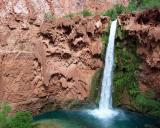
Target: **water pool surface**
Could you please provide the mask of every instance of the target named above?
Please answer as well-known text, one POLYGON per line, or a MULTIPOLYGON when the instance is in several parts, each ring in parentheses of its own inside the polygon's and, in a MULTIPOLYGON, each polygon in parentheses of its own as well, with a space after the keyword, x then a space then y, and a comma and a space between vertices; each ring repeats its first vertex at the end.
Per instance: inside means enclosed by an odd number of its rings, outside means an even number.
POLYGON ((52 128, 52 124, 53 126, 53 128, 160 128, 160 119, 148 117, 149 116, 140 115, 142 114, 126 111, 121 111, 118 115, 111 118, 98 118, 94 116, 89 114, 86 110, 72 110, 68 111, 62 110, 55 110, 57 111, 53 111, 45 113, 42 114, 34 117, 34 121, 40 123, 48 123, 48 128, 52 128))

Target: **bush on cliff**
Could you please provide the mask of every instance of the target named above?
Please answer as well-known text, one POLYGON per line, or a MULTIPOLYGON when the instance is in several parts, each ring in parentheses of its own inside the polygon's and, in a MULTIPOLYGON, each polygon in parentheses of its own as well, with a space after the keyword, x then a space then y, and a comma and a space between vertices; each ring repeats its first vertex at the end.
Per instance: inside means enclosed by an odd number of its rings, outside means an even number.
POLYGON ((8 115, 10 111, 11 113, 11 109, 9 105, 5 103, 0 103, 0 128, 8 128, 8 123, 9 119, 8 115))
POLYGON ((119 14, 124 13, 122 12, 126 12, 126 8, 122 5, 116 5, 115 7, 106 11, 101 15, 106 16, 112 17, 111 18, 111 20, 115 20, 119 14))
POLYGON ((73 13, 69 13, 64 16, 66 18, 72 18, 78 14, 73 13))
POLYGON ((131 96, 131 98, 136 96, 139 92, 137 78, 137 74, 138 68, 140 61, 137 55, 136 54, 136 46, 131 44, 128 46, 127 47, 123 45, 123 44, 120 40, 124 38, 123 35, 124 32, 120 32, 120 28, 118 28, 117 33, 117 40, 115 48, 115 63, 116 65, 115 69, 113 82, 114 88, 113 97, 114 101, 114 105, 116 106, 121 105, 124 100, 124 96, 125 97, 131 96), (125 96, 123 95, 124 93, 125 95, 125 96))
POLYGON ((136 4, 137 8, 140 9, 146 9, 151 8, 160 7, 160 0, 132 0, 131 2, 135 4, 136 4))
POLYGON ((82 11, 82 14, 84 17, 91 16, 93 15, 91 11, 86 9, 82 11))
POLYGON ((10 113, 11 111, 11 107, 6 103, 0 103, 0 128, 32 128, 32 117, 31 113, 27 112, 17 112, 15 115, 11 116, 10 113))
POLYGON ((18 112, 14 115, 16 116, 11 117, 10 121, 9 122, 9 128, 32 128, 32 118, 31 113, 27 112, 18 112))

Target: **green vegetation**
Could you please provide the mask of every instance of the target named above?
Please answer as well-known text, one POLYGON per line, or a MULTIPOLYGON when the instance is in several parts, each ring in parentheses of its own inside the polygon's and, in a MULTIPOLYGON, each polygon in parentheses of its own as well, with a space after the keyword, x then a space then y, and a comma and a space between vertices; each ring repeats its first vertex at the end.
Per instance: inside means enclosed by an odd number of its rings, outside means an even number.
POLYGON ((81 12, 79 13, 69 13, 64 16, 66 18, 72 18, 76 16, 85 16, 83 17, 92 16, 93 15, 91 11, 86 9, 81 12))
POLYGON ((17 112, 15 115, 11 116, 10 113, 11 111, 11 107, 6 103, 0 103, 0 128, 32 128, 32 117, 31 113, 27 112, 17 112))
MULTIPOLYGON (((138 107, 139 107, 140 111, 144 112, 142 113, 147 113, 155 116, 159 116, 160 118, 160 101, 155 99, 153 99, 155 98, 151 96, 146 93, 139 93, 136 97, 135 102, 138 107)), ((150 93, 149 91, 148 93, 150 93)))
POLYGON ((125 7, 122 5, 116 5, 112 8, 108 10, 101 14, 104 16, 108 16, 111 17, 111 21, 112 20, 116 19, 119 14, 133 12, 137 10, 150 9, 148 8, 160 7, 160 0, 131 0, 128 6, 129 7, 125 7))
POLYGON ((87 17, 88 16, 92 16, 93 15, 91 11, 86 9, 81 12, 82 16, 87 17))
POLYGON ((55 16, 50 12, 46 13, 45 12, 44 19, 47 20, 51 20, 55 19, 55 16))
POLYGON ((105 33, 103 34, 102 35, 101 39, 103 44, 101 45, 103 45, 101 53, 101 57, 103 61, 105 57, 106 52, 105 54, 106 50, 106 49, 108 41, 108 35, 110 34, 105 33))
POLYGON ((141 9, 145 9, 157 7, 160 7, 160 0, 134 0, 135 4, 136 3, 138 8, 141 9))
POLYGON ((136 45, 133 44, 133 43, 127 46, 124 46, 122 42, 120 41, 125 37, 123 36, 128 35, 124 32, 123 32, 121 28, 119 27, 117 31, 117 39, 115 51, 115 62, 116 66, 114 76, 114 90, 115 88, 113 95, 114 103, 116 106, 121 104, 123 96, 122 93, 126 94, 125 91, 127 90, 128 95, 135 97, 136 95, 139 91, 138 87, 137 78, 136 73, 137 75, 138 68, 140 61, 136 53, 136 45))
POLYGON ((115 106, 124 105, 129 105, 129 108, 135 109, 141 112, 146 113, 157 116, 160 116, 160 101, 157 100, 156 101, 154 92, 151 90, 150 90, 147 92, 141 92, 139 88, 138 81, 138 76, 137 76, 139 68, 138 68, 141 62, 141 60, 138 56, 136 52, 137 47, 136 45, 136 41, 131 42, 131 39, 129 43, 126 38, 127 38, 127 33, 122 30, 122 28, 118 27, 116 40, 115 53, 115 63, 116 65, 114 74, 113 85, 114 90, 113 95, 113 102, 115 106))
POLYGON ((101 59, 104 60, 105 59, 106 49, 108 42, 110 29, 110 22, 107 27, 101 37, 102 45, 103 45, 101 53, 101 59))
POLYGON ((2 104, 1 102, 0 107, 0 128, 8 128, 8 123, 9 119, 8 114, 11 110, 11 108, 7 105, 9 104, 4 103, 2 104))
POLYGON ((101 84, 103 73, 103 69, 101 68, 102 69, 98 69, 92 79, 91 85, 92 89, 91 87, 90 98, 90 100, 94 102, 98 103, 100 96, 101 88, 101 84))
POLYGON ((111 9, 106 11, 101 15, 106 16, 107 16, 111 17, 111 21, 112 20, 116 19, 119 14, 126 12, 126 8, 122 5, 116 5, 115 7, 111 9))
POLYGON ((127 11, 128 12, 135 12, 133 11, 137 10, 137 2, 132 1, 128 4, 127 11))
POLYGON ((68 14, 63 17, 68 18, 72 18, 77 15, 74 13, 70 13, 68 14))

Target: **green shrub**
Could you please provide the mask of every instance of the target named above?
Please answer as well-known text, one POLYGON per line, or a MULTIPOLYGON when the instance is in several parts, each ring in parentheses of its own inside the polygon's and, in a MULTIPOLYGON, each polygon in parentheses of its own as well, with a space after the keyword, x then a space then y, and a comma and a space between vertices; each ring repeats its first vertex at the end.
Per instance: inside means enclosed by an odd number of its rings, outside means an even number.
POLYGON ((32 116, 30 112, 18 112, 15 114, 16 115, 12 117, 9 122, 9 127, 12 128, 32 128, 32 116))
POLYGON ((0 103, 0 128, 8 128, 8 122, 9 118, 8 115, 11 111, 11 107, 6 103, 0 103))
POLYGON ((84 17, 91 16, 93 15, 91 11, 86 9, 82 11, 82 14, 84 17))
POLYGON ((109 37, 110 28, 111 24, 109 23, 103 34, 101 36, 102 46, 103 44, 101 54, 101 59, 104 60, 105 59, 106 49, 108 43, 109 37))
POLYGON ((11 116, 9 114, 11 111, 11 107, 6 103, 0 103, 0 128, 32 128, 32 117, 31 113, 27 112, 17 112, 15 115, 11 116))
POLYGON ((126 32, 124 32, 122 28, 118 27, 117 31, 115 49, 115 63, 116 65, 114 73, 113 84, 114 91, 113 94, 113 102, 115 106, 124 105, 125 105, 124 101, 128 100, 129 100, 129 102, 127 101, 128 105, 130 105, 129 108, 135 108, 141 112, 147 113, 156 116, 160 116, 160 101, 156 99, 155 100, 155 95, 154 91, 150 90, 149 90, 146 92, 141 92, 139 88, 138 77, 137 75, 139 71, 139 65, 141 64, 141 60, 139 56, 138 56, 136 52, 137 48, 136 44, 136 40, 132 41, 129 42, 127 36, 128 36, 126 32), (125 100, 122 98, 126 98, 125 100), (126 42, 128 43, 123 43, 126 42))
POLYGON ((101 85, 103 74, 103 69, 101 68, 102 69, 98 69, 94 75, 92 79, 91 85, 90 98, 91 101, 98 103, 100 97, 101 85))
POLYGON ((137 79, 136 72, 138 69, 139 64, 139 60, 134 51, 128 50, 129 49, 135 49, 134 47, 128 48, 130 47, 126 48, 124 47, 121 42, 117 42, 116 44, 115 53, 115 62, 116 66, 113 81, 114 85, 114 89, 115 89, 113 94, 114 104, 116 105, 120 104, 122 99, 122 95, 125 90, 127 90, 128 94, 132 97, 135 97, 138 92, 139 92, 137 79))
POLYGON ((108 43, 108 39, 109 37, 107 33, 106 33, 102 34, 102 35, 101 39, 103 47, 102 45, 101 57, 103 61, 104 60, 106 52, 106 48, 108 43))
POLYGON ((115 63, 116 67, 115 68, 113 80, 113 85, 114 90, 113 95, 113 102, 115 106, 122 104, 123 97, 128 97, 132 100, 136 97, 139 92, 138 84, 137 79, 137 73, 140 62, 140 58, 137 56, 136 51, 136 43, 128 43, 124 45, 124 40, 127 36, 128 35, 126 32, 125 33, 121 27, 118 27, 117 30, 116 38, 115 51, 115 63))
POLYGON ((135 100, 136 104, 141 110, 142 112, 151 114, 156 116, 160 116, 160 101, 158 101, 154 99, 152 99, 152 98, 147 96, 145 93, 140 93, 142 94, 138 94, 135 100))
POLYGON ((111 18, 111 20, 115 20, 118 15, 122 13, 126 12, 126 8, 122 5, 116 5, 115 7, 106 11, 101 15, 106 16, 112 17, 111 18))
POLYGON ((132 12, 137 10, 137 2, 132 1, 128 4, 127 11, 128 12, 132 12))
POLYGON ((77 15, 73 13, 70 13, 66 15, 63 17, 68 18, 72 18, 77 15))
POLYGON ((142 10, 140 9, 144 10, 142 9, 147 9, 151 8, 160 7, 160 0, 131 0, 131 1, 128 6, 129 10, 132 10, 130 11, 134 10, 133 11, 139 9, 142 10))
POLYGON ((138 5, 140 9, 145 9, 157 7, 160 7, 160 0, 142 0, 137 3, 140 5, 138 5))

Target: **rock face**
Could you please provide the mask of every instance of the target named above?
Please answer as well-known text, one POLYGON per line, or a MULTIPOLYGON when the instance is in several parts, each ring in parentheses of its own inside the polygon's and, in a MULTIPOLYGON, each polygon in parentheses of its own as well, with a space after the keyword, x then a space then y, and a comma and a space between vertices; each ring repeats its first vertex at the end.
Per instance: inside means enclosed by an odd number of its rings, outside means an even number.
POLYGON ((74 100, 85 101, 89 96, 91 85, 92 78, 98 68, 99 69, 103 64, 101 58, 102 43, 100 37, 104 30, 108 24, 109 19, 106 17, 102 17, 96 16, 94 17, 90 17, 84 18, 80 17, 76 17, 72 19, 65 19, 61 18, 53 21, 49 21, 44 23, 40 26, 31 21, 22 20, 18 17, 13 17, 9 19, 4 23, 0 23, 0 93, 0 101, 7 101, 12 104, 15 110, 29 110, 35 113, 39 113, 43 107, 47 104, 51 104, 57 107, 63 107, 66 102, 74 100))
POLYGON ((68 13, 74 13, 82 11, 84 9, 89 9, 96 13, 101 12, 110 8, 114 5, 114 4, 119 3, 126 5, 128 4, 128 0, 117 0, 116 3, 113 3, 113 0, 0 0, 0 18, 2 18, 6 17, 10 15, 10 13, 15 14, 16 14, 27 17, 36 17, 38 20, 43 21, 45 15, 49 15, 62 16, 68 13))
POLYGON ((160 97, 160 9, 150 9, 152 10, 148 10, 141 13, 141 12, 135 14, 121 15, 119 18, 120 23, 124 28, 129 33, 130 39, 134 40, 136 39, 138 44, 137 52, 139 54, 143 61, 140 67, 139 77, 139 81, 140 89, 143 91, 147 91, 148 89, 152 89, 156 94, 157 97, 160 97))

